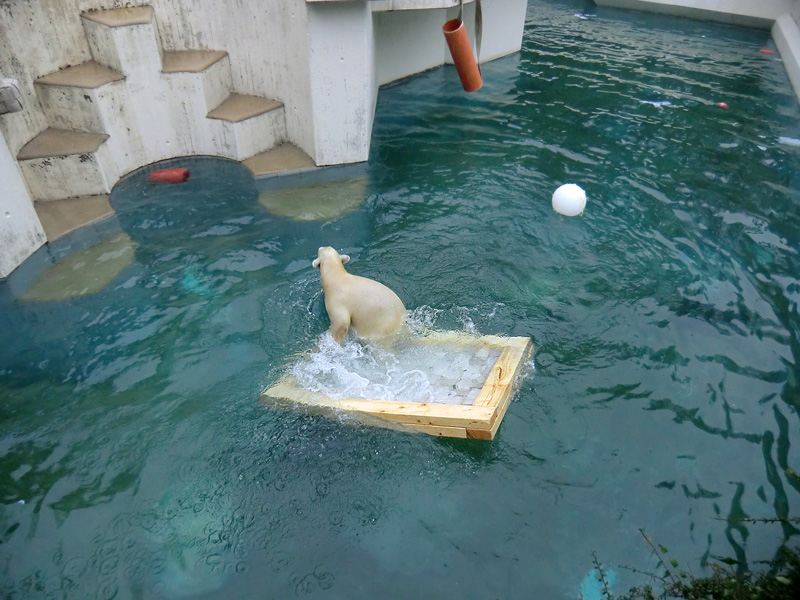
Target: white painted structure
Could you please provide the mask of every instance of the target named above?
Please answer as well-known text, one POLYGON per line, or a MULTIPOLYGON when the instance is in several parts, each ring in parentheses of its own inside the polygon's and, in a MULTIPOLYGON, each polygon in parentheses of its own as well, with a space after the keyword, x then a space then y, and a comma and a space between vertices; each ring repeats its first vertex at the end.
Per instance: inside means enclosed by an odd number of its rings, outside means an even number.
POLYGON ((14 160, 5 143, 0 143, 0 204, 0 276, 6 276, 45 242, 45 234, 28 196, 25 184, 14 160))
MULTIPOLYGON (((297 146, 319 166, 367 160, 379 85, 444 64, 448 55, 440 26, 455 15, 457 0, 307 0, 7 0, 0 4, 0 76, 18 80, 24 110, 0 115, 0 174, 3 178, 1 207, 25 220, 13 220, 14 226, 0 225, 0 277, 4 277, 44 241, 33 207, 35 201, 55 201, 67 197, 107 193, 120 177, 141 166, 172 156, 213 155, 242 160, 286 142, 297 146)), ((484 0, 484 61, 520 50, 527 0, 484 0)))

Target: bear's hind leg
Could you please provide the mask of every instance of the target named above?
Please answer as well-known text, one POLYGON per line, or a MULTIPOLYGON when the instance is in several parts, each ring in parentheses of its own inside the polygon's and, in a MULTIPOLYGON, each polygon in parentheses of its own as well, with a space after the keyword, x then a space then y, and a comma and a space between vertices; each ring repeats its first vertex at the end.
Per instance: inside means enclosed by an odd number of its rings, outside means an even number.
POLYGON ((341 344, 346 336, 351 321, 349 313, 340 312, 335 314, 329 314, 331 322, 330 332, 333 338, 337 343, 341 344))

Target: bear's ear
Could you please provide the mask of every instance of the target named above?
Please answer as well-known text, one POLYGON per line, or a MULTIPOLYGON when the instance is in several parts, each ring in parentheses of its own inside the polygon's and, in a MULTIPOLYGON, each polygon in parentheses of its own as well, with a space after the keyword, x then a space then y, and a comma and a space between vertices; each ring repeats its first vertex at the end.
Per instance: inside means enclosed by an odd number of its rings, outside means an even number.
POLYGON ((319 268, 320 261, 319 258, 317 258, 312 261, 312 266, 315 268, 319 268))
POLYGON ((340 255, 341 261, 342 259, 342 264, 345 264, 350 261, 350 256, 348 255, 340 255))

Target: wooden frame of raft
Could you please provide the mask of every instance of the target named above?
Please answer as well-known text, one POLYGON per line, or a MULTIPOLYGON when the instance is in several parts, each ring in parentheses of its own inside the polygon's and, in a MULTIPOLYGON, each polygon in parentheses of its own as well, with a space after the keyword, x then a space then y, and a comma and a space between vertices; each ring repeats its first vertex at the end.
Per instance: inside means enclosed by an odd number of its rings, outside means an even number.
POLYGON ((438 436, 490 440, 494 438, 509 404, 514 382, 524 362, 533 351, 531 339, 526 337, 513 337, 485 336, 466 340, 462 337, 454 338, 445 336, 422 339, 422 343, 447 343, 465 347, 487 347, 500 350, 500 354, 472 405, 465 405, 358 399, 333 399, 324 394, 303 389, 291 375, 286 375, 261 395, 260 402, 270 405, 288 402, 305 406, 309 411, 324 414, 350 414, 360 421, 368 424, 408 431, 416 431, 438 436))

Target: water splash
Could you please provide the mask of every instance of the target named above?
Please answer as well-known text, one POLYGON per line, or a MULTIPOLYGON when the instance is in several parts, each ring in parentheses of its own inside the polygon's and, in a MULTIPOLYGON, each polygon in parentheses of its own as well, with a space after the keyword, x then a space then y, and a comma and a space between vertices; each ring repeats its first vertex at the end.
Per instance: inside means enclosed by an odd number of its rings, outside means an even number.
POLYGON ((391 339, 377 343, 364 340, 352 334, 340 346, 327 332, 319 337, 317 349, 293 365, 291 372, 303 388, 324 394, 334 399, 355 398, 413 402, 432 402, 452 404, 472 404, 500 354, 499 350, 477 346, 477 336, 459 332, 426 336, 419 333, 419 322, 415 322, 391 339))

